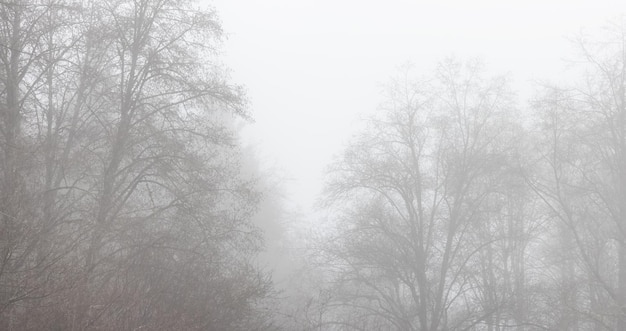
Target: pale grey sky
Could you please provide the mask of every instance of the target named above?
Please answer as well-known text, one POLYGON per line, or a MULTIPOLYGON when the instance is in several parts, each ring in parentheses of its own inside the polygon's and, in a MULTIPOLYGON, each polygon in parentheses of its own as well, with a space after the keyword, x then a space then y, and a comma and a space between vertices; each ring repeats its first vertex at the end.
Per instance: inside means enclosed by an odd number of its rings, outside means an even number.
POLYGON ((265 167, 277 168, 283 176, 290 179, 285 185, 292 203, 306 210, 310 207, 321 187, 323 170, 354 132, 354 121, 361 114, 374 111, 380 101, 380 85, 393 76, 397 67, 409 61, 425 73, 446 56, 454 55, 461 58, 482 57, 490 70, 501 73, 510 72, 520 89, 529 89, 531 79, 553 78, 562 65, 561 59, 572 55, 572 49, 565 37, 577 33, 582 27, 599 27, 623 13, 626 6, 622 1, 538 1, 418 1, 398 0, 376 1, 336 0, 217 0, 212 2, 218 11, 229 38, 225 44, 223 61, 232 69, 234 81, 247 86, 255 122, 244 130, 245 142, 254 145, 265 167))

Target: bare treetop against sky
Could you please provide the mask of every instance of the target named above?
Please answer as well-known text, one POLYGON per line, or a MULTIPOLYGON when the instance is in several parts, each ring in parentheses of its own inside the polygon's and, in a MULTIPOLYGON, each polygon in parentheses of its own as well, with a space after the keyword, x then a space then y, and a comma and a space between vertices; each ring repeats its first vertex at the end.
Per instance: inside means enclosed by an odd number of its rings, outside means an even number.
POLYGON ((437 1, 275 0, 217 0, 212 3, 217 8, 229 38, 225 46, 225 62, 233 71, 234 80, 247 86, 256 123, 245 130, 246 142, 255 146, 262 160, 267 166, 279 169, 290 180, 287 185, 293 203, 306 208, 312 203, 321 186, 321 172, 354 131, 354 122, 362 113, 374 111, 380 99, 381 84, 387 82, 397 67, 409 61, 420 71, 425 72, 445 56, 482 57, 490 70, 511 73, 518 91, 524 94, 530 90, 530 81, 545 79, 558 80, 557 74, 573 48, 566 39, 587 27, 597 27, 624 13, 626 6, 623 1, 437 1))

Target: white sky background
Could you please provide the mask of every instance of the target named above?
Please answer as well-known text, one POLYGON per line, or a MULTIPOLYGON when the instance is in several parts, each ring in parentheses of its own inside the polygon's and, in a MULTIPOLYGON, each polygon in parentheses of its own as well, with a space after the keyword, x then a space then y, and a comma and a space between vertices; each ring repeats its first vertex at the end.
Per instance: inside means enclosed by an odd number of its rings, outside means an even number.
POLYGON ((284 184, 291 207, 307 213, 322 187, 323 171, 354 133, 354 123, 361 115, 374 111, 380 102, 381 86, 397 73, 396 69, 409 61, 427 75, 442 58, 453 55, 461 59, 480 56, 491 71, 512 74, 516 90, 529 91, 533 79, 556 78, 563 65, 562 59, 574 56, 573 49, 565 37, 574 35, 584 27, 597 28, 624 13, 626 1, 538 1, 427 1, 389 0, 383 1, 328 0, 212 0, 229 37, 224 46, 223 60, 231 69, 234 82, 247 86, 255 122, 244 129, 244 142, 253 145, 264 167, 279 170, 279 175, 288 180, 284 184))

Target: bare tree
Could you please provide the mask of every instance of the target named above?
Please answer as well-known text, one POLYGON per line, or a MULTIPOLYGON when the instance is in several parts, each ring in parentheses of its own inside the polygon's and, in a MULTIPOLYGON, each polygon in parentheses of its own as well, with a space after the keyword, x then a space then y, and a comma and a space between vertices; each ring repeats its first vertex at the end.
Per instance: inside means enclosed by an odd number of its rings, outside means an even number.
POLYGON ((41 243, 46 240, 47 224, 40 222, 38 202, 41 193, 34 190, 37 184, 33 177, 38 177, 38 161, 39 145, 31 139, 34 96, 40 89, 45 80, 45 73, 58 59, 53 56, 55 46, 45 42, 46 35, 57 28, 47 19, 51 13, 52 4, 46 2, 22 1, 10 1, 0 4, 0 14, 3 23, 0 27, 0 60, 2 65, 0 72, 0 148, 2 155, 0 166, 0 234, 1 256, 0 269, 0 313, 3 329, 12 329, 12 317, 18 308, 18 303, 49 296, 48 284, 51 278, 45 276, 58 256, 56 253, 48 254, 41 243))
POLYGON ((585 72, 584 84, 565 88, 547 88, 543 97, 538 100, 537 107, 543 119, 545 141, 549 142, 541 155, 540 163, 544 170, 532 182, 534 189, 549 208, 556 222, 556 227, 564 250, 560 281, 563 294, 560 304, 570 312, 560 317, 559 328, 570 329, 585 329, 588 325, 596 329, 624 329, 626 325, 626 248, 624 240, 624 220, 626 216, 626 140, 625 75, 623 27, 614 26, 601 38, 591 42, 582 38, 578 44, 583 60, 581 66, 585 72))
POLYGON ((435 78, 422 84, 413 84, 407 77, 391 85, 389 103, 384 106, 384 117, 373 119, 369 130, 347 149, 343 158, 333 165, 327 199, 331 204, 344 203, 340 233, 330 251, 336 260, 340 283, 347 292, 344 303, 355 309, 361 321, 368 316, 374 316, 381 327, 408 330, 470 329, 479 324, 498 324, 494 319, 510 301, 509 293, 501 291, 494 278, 494 250, 501 238, 493 232, 496 214, 503 211, 504 204, 495 202, 513 198, 503 189, 517 178, 512 144, 516 130, 510 118, 514 110, 505 78, 484 79, 479 64, 448 61, 440 65, 435 78), (485 254, 492 255, 483 273, 476 269, 485 258, 485 254), (478 306, 472 303, 477 301, 484 303, 478 306))
POLYGON ((198 8, 192 1, 165 0, 68 2, 54 1, 14 1, 0 4, 4 19, 1 29, 2 85, 2 188, 1 206, 3 260, 0 276, 3 329, 40 329, 45 326, 68 330, 103 329, 133 330, 138 329, 265 329, 270 327, 266 314, 258 306, 271 292, 271 280, 253 264, 254 257, 261 246, 260 231, 249 222, 260 196, 250 181, 240 177, 237 144, 232 128, 233 117, 249 118, 242 89, 230 83, 216 55, 222 32, 214 12, 198 8), (15 304, 29 298, 28 304, 15 304))

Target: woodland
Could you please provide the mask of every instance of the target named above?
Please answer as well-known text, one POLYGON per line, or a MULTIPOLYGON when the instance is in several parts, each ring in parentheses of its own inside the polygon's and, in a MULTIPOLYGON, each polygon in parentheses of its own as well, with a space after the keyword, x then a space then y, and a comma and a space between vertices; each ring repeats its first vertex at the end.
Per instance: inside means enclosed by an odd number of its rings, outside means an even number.
POLYGON ((507 75, 493 74, 481 60, 443 59, 428 72, 400 71, 385 86, 381 105, 329 166, 318 208, 329 215, 330 225, 307 231, 290 257, 295 267, 290 281, 278 285, 259 259, 271 237, 255 218, 276 216, 280 213, 258 213, 265 204, 280 205, 264 191, 264 175, 239 140, 238 122, 254 123, 254 106, 246 96, 245 82, 233 82, 220 56, 224 33, 216 10, 189 0, 0 0, 0 330, 406 330, 435 331, 626 330, 626 20, 611 25, 600 35, 575 39, 575 77, 566 84, 537 83, 529 100, 520 100, 507 75))

